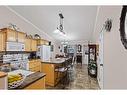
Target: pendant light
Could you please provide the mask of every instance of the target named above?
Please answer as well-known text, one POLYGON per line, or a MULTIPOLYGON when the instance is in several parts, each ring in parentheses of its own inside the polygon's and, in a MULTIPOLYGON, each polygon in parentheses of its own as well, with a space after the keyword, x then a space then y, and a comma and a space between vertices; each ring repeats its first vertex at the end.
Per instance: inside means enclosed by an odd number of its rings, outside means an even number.
POLYGON ((65 34, 63 24, 63 20, 64 18, 62 13, 59 13, 60 21, 60 23, 56 30, 54 32, 55 34, 59 34, 60 35, 65 36, 65 34))

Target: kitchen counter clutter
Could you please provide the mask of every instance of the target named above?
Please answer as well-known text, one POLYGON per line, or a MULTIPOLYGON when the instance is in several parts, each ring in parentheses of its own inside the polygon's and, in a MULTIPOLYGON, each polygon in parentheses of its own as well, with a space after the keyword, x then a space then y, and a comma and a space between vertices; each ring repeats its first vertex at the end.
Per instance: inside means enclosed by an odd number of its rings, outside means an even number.
MULTIPOLYGON (((22 84, 19 86, 13 89, 45 89, 45 78, 46 74, 39 72, 33 72, 25 70, 14 70, 16 71, 9 72, 8 75, 19 74, 21 74, 25 76, 25 78, 22 84)), ((9 88, 7 89, 11 89, 13 88, 9 88)))

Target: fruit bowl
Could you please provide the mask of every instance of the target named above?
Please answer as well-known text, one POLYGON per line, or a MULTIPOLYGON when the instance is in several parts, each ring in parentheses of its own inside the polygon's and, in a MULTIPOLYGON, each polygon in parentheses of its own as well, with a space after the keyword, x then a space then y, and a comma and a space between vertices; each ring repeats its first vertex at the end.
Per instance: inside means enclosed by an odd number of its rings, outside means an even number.
POLYGON ((16 88, 22 84, 25 79, 25 76, 20 74, 17 74, 13 75, 8 75, 8 88, 12 89, 15 88, 16 88))

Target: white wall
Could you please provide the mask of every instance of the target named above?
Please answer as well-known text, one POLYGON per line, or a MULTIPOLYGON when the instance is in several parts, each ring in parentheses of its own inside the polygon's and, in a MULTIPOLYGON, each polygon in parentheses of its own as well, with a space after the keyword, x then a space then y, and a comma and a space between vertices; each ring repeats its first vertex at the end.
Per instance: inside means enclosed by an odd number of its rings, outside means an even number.
POLYGON ((0 6, 0 14, 1 12, 0 17, 0 29, 3 28, 10 26, 9 25, 9 23, 11 23, 16 25, 21 29, 19 30, 28 34, 34 35, 35 34, 39 34, 43 39, 47 40, 52 41, 52 44, 54 44, 54 52, 52 52, 52 56, 56 53, 57 49, 56 51, 57 43, 52 37, 51 37, 45 33, 47 31, 40 30, 35 26, 27 20, 18 14, 16 13, 12 10, 4 6, 0 6))
POLYGON ((101 30, 102 26, 107 18, 111 18, 113 21, 113 25, 111 31, 112 32, 105 32, 104 35, 104 89, 127 89, 127 57, 127 50, 125 50, 121 42, 120 37, 120 32, 119 32, 121 9, 123 8, 120 6, 101 6, 99 9, 98 18, 97 16, 97 21, 95 29, 95 32, 93 34, 93 40, 94 42, 98 42, 98 39, 99 33, 101 30))

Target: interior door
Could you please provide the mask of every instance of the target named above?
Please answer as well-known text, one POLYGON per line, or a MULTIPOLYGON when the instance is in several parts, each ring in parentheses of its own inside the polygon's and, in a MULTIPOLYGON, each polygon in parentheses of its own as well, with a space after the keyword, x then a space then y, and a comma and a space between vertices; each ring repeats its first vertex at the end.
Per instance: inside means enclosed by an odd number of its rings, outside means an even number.
POLYGON ((104 45, 103 40, 104 42, 103 37, 103 32, 104 31, 100 32, 99 41, 99 52, 98 65, 98 82, 101 89, 103 89, 103 81, 104 83, 103 74, 103 43, 104 45))

